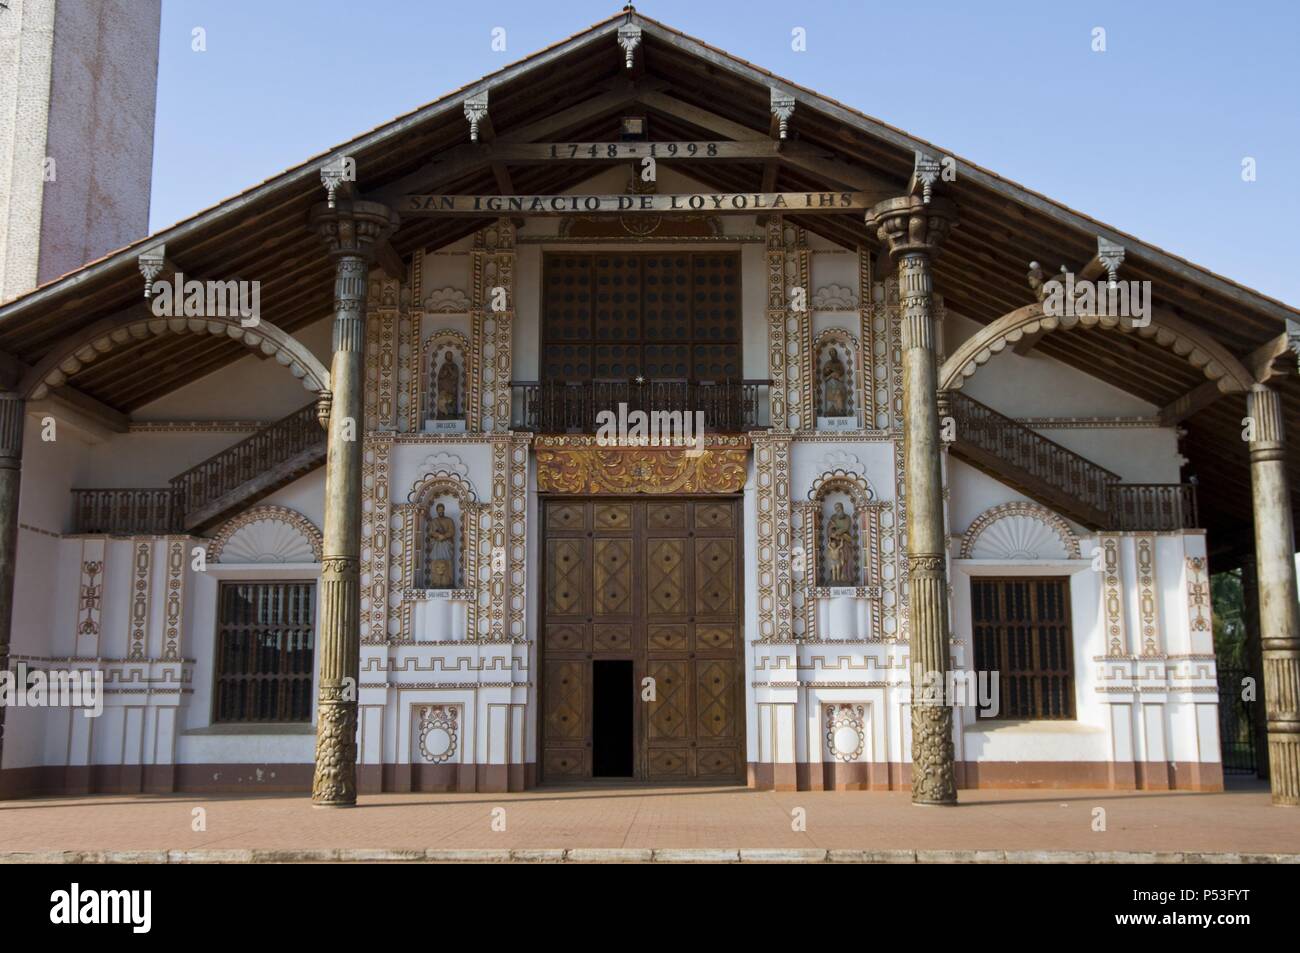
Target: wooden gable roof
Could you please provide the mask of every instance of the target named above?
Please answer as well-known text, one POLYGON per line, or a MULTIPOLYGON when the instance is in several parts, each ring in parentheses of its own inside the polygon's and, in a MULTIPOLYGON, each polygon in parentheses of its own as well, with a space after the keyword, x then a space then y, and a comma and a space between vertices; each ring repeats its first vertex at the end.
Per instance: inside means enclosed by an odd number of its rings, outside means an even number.
MULTIPOLYGON (((141 307, 143 281, 136 262, 141 250, 165 242, 169 260, 189 277, 261 280, 262 317, 289 332, 322 318, 332 308, 332 266, 306 223, 310 208, 323 199, 320 165, 341 153, 356 159, 359 195, 391 200, 404 192, 493 193, 547 194, 564 191, 594 174, 588 163, 494 164, 491 143, 470 144, 463 100, 488 90, 495 141, 615 141, 622 116, 636 111, 648 115, 653 139, 743 139, 768 136, 771 90, 795 97, 790 154, 780 162, 694 163, 689 175, 719 191, 800 191, 845 187, 900 195, 908 184, 917 150, 933 155, 953 154, 633 11, 622 13, 277 175, 257 186, 0 306, 0 351, 11 368, 38 362, 59 341, 109 317, 141 307), (615 34, 625 22, 642 28, 635 69, 628 70, 615 34)), ((956 157, 959 175, 943 189, 958 205, 960 220, 935 263, 936 287, 953 309, 985 325, 1033 300, 1025 276, 1029 261, 1077 267, 1094 256, 1099 236, 1125 246, 1124 278, 1151 281, 1156 305, 1201 328, 1242 359, 1284 335, 1299 311, 956 157)), ((247 353, 240 345, 216 337, 188 335, 153 339, 108 353, 70 378, 69 386, 112 410, 127 413, 247 353)), ((1187 472, 1199 479, 1211 542, 1236 552, 1248 537, 1251 512, 1246 447, 1240 437, 1244 398, 1231 394, 1200 410, 1185 421, 1187 472)), ((1038 349, 1158 407, 1167 407, 1205 382, 1201 372, 1175 353, 1132 335, 1061 333, 1044 336, 1038 349)), ((390 241, 398 258, 452 242, 482 226, 482 219, 409 218, 390 241)), ((811 231, 848 247, 877 247, 858 213, 792 217, 811 231)), ((1300 439, 1300 389, 1291 373, 1279 378, 1292 439, 1300 439)), ((1292 487, 1300 489, 1300 463, 1291 463, 1292 487)))

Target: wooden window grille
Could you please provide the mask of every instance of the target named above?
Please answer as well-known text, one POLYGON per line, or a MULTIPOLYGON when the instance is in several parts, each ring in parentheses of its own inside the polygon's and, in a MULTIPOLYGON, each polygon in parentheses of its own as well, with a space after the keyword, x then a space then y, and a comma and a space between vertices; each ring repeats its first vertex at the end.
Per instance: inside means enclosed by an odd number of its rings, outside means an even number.
POLYGON ((311 718, 315 628, 315 582, 260 582, 223 582, 220 587, 216 687, 214 721, 218 723, 309 723, 311 718))
POLYGON ((549 253, 545 255, 542 303, 542 380, 574 382, 631 380, 713 382, 742 380, 741 258, 737 252, 612 252, 585 253, 549 253))
POLYGON ((972 578, 971 587, 975 669, 979 672, 998 672, 999 719, 1038 719, 1071 720, 1075 718, 1072 633, 1068 583, 1066 578, 1023 577, 1015 578, 972 578))

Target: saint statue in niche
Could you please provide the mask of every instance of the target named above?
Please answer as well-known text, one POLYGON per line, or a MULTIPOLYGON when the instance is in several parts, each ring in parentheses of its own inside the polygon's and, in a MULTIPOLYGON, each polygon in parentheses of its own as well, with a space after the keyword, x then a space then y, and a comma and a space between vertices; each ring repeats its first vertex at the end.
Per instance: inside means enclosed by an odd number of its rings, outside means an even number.
POLYGON ((437 503, 436 508, 436 517, 431 520, 429 528, 429 587, 440 589, 454 587, 454 579, 455 523, 451 518, 446 516, 444 503, 437 503))
POLYGON ((452 351, 447 349, 437 372, 435 398, 435 410, 436 420, 458 419, 460 372, 454 360, 452 351))
POLYGON ((827 522, 825 544, 825 584, 833 586, 849 586, 855 584, 854 569, 852 520, 844 510, 843 502, 836 502, 833 513, 827 522))
POLYGON ((848 417, 848 392, 846 382, 847 371, 845 366, 839 357, 836 348, 832 346, 822 371, 823 389, 823 417, 848 417))

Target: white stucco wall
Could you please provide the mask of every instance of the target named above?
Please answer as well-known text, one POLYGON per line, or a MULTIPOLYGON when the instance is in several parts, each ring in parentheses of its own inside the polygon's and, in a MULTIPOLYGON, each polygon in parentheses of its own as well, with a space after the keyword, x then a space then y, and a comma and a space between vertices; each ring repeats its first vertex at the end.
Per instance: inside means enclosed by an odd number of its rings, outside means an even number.
MULTIPOLYGON (((958 759, 993 762, 1218 759, 1201 693, 1213 680, 1212 646, 1189 620, 1189 559, 1205 553, 1199 534, 1159 534, 1155 541, 1161 653, 1172 660, 1107 659, 1101 575, 1092 568, 1096 537, 1071 524, 1081 548, 1079 560, 1017 560, 998 565, 960 557, 960 536, 989 508, 1027 498, 956 459, 947 459, 949 532, 952 539, 953 659, 958 668, 972 665, 969 580, 979 574, 1069 575, 1078 717, 1069 723, 985 724, 969 719, 956 738, 958 759), (1113 691, 1119 678, 1131 691, 1113 691)), ((900 765, 910 758, 910 698, 900 565, 904 540, 891 521, 876 541, 885 555, 855 592, 803 594, 812 601, 819 639, 801 644, 759 643, 756 533, 757 477, 752 468, 744 496, 746 672, 743 678, 748 759, 755 763, 821 766, 832 759, 826 743, 826 705, 863 705, 861 763, 900 765)), ((461 764, 521 764, 537 753, 536 638, 541 527, 535 493, 529 496, 526 644, 469 643, 463 599, 414 606, 411 639, 363 645, 361 757, 364 764, 412 763, 414 713, 424 704, 463 705, 461 764)), ((100 655, 124 655, 134 554, 131 540, 66 537, 71 486, 163 486, 171 476, 242 437, 192 428, 35 445, 30 427, 22 514, 49 533, 25 532, 20 543, 19 613, 14 650, 50 657, 89 650, 77 637, 79 585, 88 554, 106 553, 100 655)), ((14 733, 30 736, 5 749, 5 765, 65 763, 70 749, 95 760, 127 757, 148 740, 182 763, 306 763, 312 759, 313 737, 301 727, 245 731, 211 726, 217 590, 222 578, 315 578, 317 566, 223 566, 202 574, 186 570, 183 674, 190 690, 172 710, 161 700, 140 714, 115 713, 85 742, 75 720, 19 714, 14 733)), ((1132 480, 1176 481, 1179 467, 1172 430, 1109 424, 1105 418, 1150 416, 1154 409, 1040 354, 1001 356, 966 384, 972 396, 1011 416, 1100 418, 1090 426, 1064 426, 1048 435, 1132 480)), ((861 479, 892 522, 900 507, 888 346, 865 363, 883 397, 877 418, 851 433, 797 433, 791 445, 790 501, 805 502, 818 479, 839 469, 861 479)), ((273 420, 302 406, 311 396, 275 362, 248 356, 135 412, 137 421, 273 420)), ((387 498, 401 505, 430 469, 457 467, 480 501, 492 500, 492 446, 487 439, 398 433, 387 456, 387 498)), ((708 246, 739 251, 742 261, 743 360, 746 377, 767 377, 766 249, 753 219, 727 218, 728 240, 708 246)), ((533 380, 538 372, 542 254, 562 244, 524 240, 516 251, 513 379, 533 380)), ((841 284, 869 301, 875 289, 860 289, 858 257, 811 238, 810 290, 841 284)), ((470 291, 470 239, 423 257, 424 295, 443 288, 470 291)), ((317 470, 260 502, 295 509, 319 528, 323 521, 324 470, 317 470)), ((1131 536, 1123 539, 1123 592, 1128 632, 1142 627, 1131 536)), ((424 316, 419 345, 443 328, 471 333, 469 309, 424 316)), ((861 333, 858 310, 813 312, 814 334, 833 327, 861 333)), ((323 360, 329 356, 329 320, 323 319, 297 334, 323 360)), ((944 340, 949 350, 976 325, 950 312, 944 340)), ((555 237, 557 220, 540 218, 521 232, 522 239, 555 237)), ((624 172, 611 169, 583 188, 619 191, 624 172)), ((388 541, 392 559, 401 558, 403 541, 394 534, 388 541)), ((401 594, 388 591, 389 613, 400 612, 401 594)))

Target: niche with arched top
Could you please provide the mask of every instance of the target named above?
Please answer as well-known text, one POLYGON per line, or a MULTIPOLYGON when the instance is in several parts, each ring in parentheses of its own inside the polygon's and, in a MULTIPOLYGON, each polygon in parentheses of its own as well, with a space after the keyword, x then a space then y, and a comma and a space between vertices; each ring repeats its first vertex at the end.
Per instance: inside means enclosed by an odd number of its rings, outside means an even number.
POLYGON ((469 402, 468 388, 472 378, 468 364, 469 346, 464 335, 455 330, 445 329, 436 332, 425 342, 422 375, 424 384, 422 391, 424 429, 428 432, 463 432, 466 428, 466 419, 469 402))
POLYGON ((859 396, 861 389, 861 365, 857 338, 846 329, 828 329, 818 336, 814 350, 815 400, 817 429, 853 429, 858 426, 859 396))

